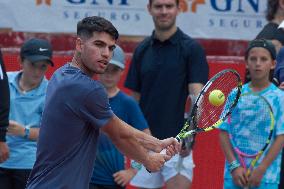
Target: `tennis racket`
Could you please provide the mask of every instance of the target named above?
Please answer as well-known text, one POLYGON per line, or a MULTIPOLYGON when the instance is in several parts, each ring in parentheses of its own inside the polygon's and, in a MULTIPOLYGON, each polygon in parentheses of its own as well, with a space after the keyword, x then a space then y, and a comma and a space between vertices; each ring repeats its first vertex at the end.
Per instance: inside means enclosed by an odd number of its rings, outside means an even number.
POLYGON ((195 101, 190 115, 186 121, 183 127, 180 132, 176 137, 177 140, 183 140, 189 136, 195 134, 202 132, 207 132, 219 127, 230 114, 236 105, 240 96, 241 92, 242 84, 239 74, 234 70, 230 69, 226 69, 218 73, 209 80, 202 89, 195 101), (213 90, 220 90, 223 94, 224 100, 223 104, 217 106, 212 104, 209 99, 209 96, 213 90))
MULTIPOLYGON (((230 114, 236 105, 240 96, 241 92, 242 84, 239 74, 234 70, 230 69, 226 69, 218 73, 211 78, 205 85, 202 89, 195 101, 189 117, 186 120, 179 134, 175 138, 180 142, 182 142, 182 146, 186 146, 191 144, 186 144, 187 141, 193 141, 185 139, 195 134, 203 132, 207 132, 219 127, 230 114), (213 90, 219 90, 223 93, 224 103, 217 106, 212 104, 209 100, 209 96, 213 90)), ((177 169, 179 169, 183 159, 179 159, 177 165, 177 169)), ((165 154, 167 150, 163 149, 160 153, 165 154)), ((146 171, 150 172, 149 170, 146 171)))
POLYGON ((230 140, 235 152, 237 155, 241 165, 243 167, 246 169, 246 174, 249 176, 258 162, 264 151, 268 149, 274 130, 274 117, 272 109, 269 102, 263 97, 257 94, 253 93, 248 93, 241 96, 238 104, 228 119, 228 123, 230 124, 229 131, 230 140))

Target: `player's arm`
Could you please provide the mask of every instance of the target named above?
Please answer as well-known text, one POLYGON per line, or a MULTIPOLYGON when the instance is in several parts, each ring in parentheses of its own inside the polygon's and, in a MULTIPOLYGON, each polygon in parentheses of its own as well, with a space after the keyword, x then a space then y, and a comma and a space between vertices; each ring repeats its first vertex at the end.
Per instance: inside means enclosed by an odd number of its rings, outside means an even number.
POLYGON ((234 154, 232 146, 230 142, 229 136, 227 132, 223 130, 220 130, 220 135, 219 135, 221 146, 222 149, 228 162, 230 163, 236 160, 235 154, 234 154))
POLYGON ((192 83, 188 84, 189 95, 190 94, 196 96, 198 96, 204 85, 201 83, 192 83))
POLYGON ((114 115, 102 129, 102 131, 108 135, 112 141, 121 152, 130 158, 136 160, 136 161, 145 165, 145 167, 151 171, 158 171, 163 165, 163 164, 179 151, 180 146, 178 142, 173 138, 163 140, 159 140, 141 131, 135 129, 130 126, 118 118, 114 115), (166 154, 158 154, 164 149, 166 149, 166 154), (152 153, 148 153, 151 149, 152 153))
MULTIPOLYGON (((142 165, 136 162, 134 162, 132 163, 136 165, 135 167, 131 165, 128 169, 122 170, 119 171, 113 174, 114 180, 118 185, 125 187, 137 173, 139 169, 140 169, 142 165)), ((147 128, 142 131, 145 133, 151 135, 150 130, 147 128)))
POLYGON ((249 179, 249 185, 252 187, 256 187, 260 185, 261 180, 267 169, 272 163, 278 155, 282 149, 284 144, 284 134, 280 135, 278 135, 273 143, 269 149, 267 154, 263 159, 258 167, 254 170, 253 171, 249 179))
MULTIPOLYGON (((223 130, 220 130, 220 134, 219 135, 221 147, 224 154, 229 164, 236 160, 235 154, 234 153, 233 148, 230 142, 229 136, 227 132, 223 130)), ((231 171, 231 174, 233 178, 235 184, 241 187, 243 187, 247 185, 248 179, 244 168, 240 166, 231 171)))

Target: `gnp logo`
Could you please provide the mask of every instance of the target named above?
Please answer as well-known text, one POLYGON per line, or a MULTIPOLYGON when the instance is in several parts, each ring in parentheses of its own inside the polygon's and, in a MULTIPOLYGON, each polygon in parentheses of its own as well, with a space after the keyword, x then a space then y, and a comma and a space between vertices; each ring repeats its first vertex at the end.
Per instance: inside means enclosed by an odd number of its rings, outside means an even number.
MULTIPOLYGON (((207 0, 209 3, 210 1, 210 5, 213 10, 219 12, 230 12, 235 11, 240 13, 241 12, 245 12, 244 4, 249 4, 253 11, 257 13, 259 12, 259 4, 260 4, 259 0, 236 0, 238 1, 232 0, 225 0, 221 2, 222 1, 216 0, 207 0)), ((189 6, 191 12, 196 13, 197 11, 198 5, 205 5, 206 3, 206 0, 184 0, 180 0, 180 7, 182 12, 188 12, 189 6)))
POLYGON ((51 0, 36 0, 36 5, 38 6, 42 4, 47 4, 45 5, 51 6, 51 0))
POLYGON ((205 0, 180 0, 179 5, 182 12, 188 12, 188 8, 190 7, 190 11, 195 13, 197 10, 197 6, 201 4, 205 4, 205 0))

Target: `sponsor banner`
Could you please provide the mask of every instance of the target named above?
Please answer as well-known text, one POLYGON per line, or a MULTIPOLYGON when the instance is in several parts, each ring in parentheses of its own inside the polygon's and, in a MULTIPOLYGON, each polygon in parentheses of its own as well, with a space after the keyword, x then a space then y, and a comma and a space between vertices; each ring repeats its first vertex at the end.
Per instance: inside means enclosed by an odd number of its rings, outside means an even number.
MULTIPOLYGON (((147 7, 148 0, 7 0, 0 0, 0 28, 11 28, 15 31, 29 32, 68 33, 76 33, 76 25, 78 21, 87 16, 101 16, 111 21, 117 28, 121 35, 140 36, 150 35, 154 27, 151 16, 148 14, 147 7)), ((229 39, 246 40, 252 40, 266 23, 265 17, 266 1, 260 0, 181 0, 181 12, 178 17, 177 24, 184 32, 195 38, 229 39)))

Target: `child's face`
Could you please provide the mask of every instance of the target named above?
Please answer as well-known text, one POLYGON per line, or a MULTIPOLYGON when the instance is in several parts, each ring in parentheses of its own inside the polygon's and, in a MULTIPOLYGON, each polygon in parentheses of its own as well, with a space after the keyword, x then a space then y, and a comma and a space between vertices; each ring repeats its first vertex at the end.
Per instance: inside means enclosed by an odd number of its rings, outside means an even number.
POLYGON ((106 88, 112 88, 117 86, 120 80, 121 76, 123 72, 123 70, 117 66, 110 63, 109 63, 105 71, 105 73, 99 75, 99 79, 103 84, 106 88))
POLYGON ((250 74, 252 80, 257 80, 255 81, 262 80, 269 80, 269 75, 271 70, 275 68, 275 62, 272 58, 270 53, 267 49, 260 47, 253 47, 249 52, 248 57, 246 63, 246 67, 248 70, 250 74))

